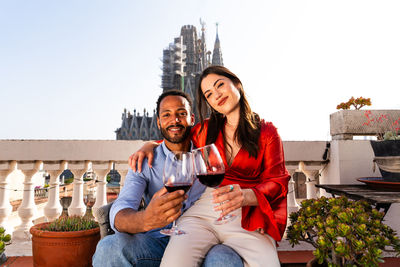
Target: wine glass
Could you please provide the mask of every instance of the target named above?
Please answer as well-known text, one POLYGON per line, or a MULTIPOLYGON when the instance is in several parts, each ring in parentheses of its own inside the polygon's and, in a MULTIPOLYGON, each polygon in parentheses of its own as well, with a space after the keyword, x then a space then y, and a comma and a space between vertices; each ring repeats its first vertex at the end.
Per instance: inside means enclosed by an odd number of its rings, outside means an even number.
MULTIPOLYGON (((216 188, 220 185, 224 178, 225 172, 225 167, 221 157, 214 143, 206 146, 196 149, 192 151, 193 155, 195 173, 200 182, 205 185, 209 187, 216 188)), ((214 224, 223 224, 228 222, 236 218, 237 216, 233 214, 229 214, 215 220, 214 224)))
MULTIPOLYGON (((184 190, 185 194, 189 190, 193 183, 194 179, 194 174, 192 154, 189 152, 174 152, 168 154, 164 165, 163 178, 163 182, 165 187, 169 193, 173 192, 177 190, 184 190)), ((160 230, 162 234, 171 236, 174 235, 181 235, 186 233, 181 230, 176 226, 175 220, 171 229, 164 229, 160 230)))

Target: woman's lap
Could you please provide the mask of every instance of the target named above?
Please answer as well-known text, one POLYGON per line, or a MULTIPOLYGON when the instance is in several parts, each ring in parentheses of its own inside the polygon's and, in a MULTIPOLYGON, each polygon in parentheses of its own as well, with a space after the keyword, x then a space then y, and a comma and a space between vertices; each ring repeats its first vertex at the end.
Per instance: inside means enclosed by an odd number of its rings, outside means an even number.
POLYGON ((267 266, 280 266, 275 245, 275 241, 269 236, 260 234, 259 232, 249 232, 241 227, 241 212, 235 212, 239 217, 232 221, 222 225, 215 225, 214 221, 219 215, 212 210, 214 204, 211 203, 210 195, 210 190, 207 190, 200 200, 181 216, 177 223, 178 227, 188 233, 184 235, 171 237, 170 241, 164 254, 161 266, 199 266, 203 260, 207 252, 213 245, 221 243, 230 247, 236 251, 243 259, 246 266, 265 266, 266 262, 271 263, 267 266))

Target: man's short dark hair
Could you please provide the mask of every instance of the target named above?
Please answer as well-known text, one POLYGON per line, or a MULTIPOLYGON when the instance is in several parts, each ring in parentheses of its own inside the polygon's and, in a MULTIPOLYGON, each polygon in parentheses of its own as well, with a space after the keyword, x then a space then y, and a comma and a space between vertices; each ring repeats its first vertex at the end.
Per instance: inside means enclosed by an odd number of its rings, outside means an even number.
POLYGON ((160 105, 161 102, 165 97, 170 96, 179 96, 183 97, 188 101, 190 109, 190 112, 192 112, 192 101, 188 94, 185 93, 185 92, 178 90, 170 90, 162 93, 158 98, 157 103, 157 107, 156 111, 157 117, 159 117, 160 105))

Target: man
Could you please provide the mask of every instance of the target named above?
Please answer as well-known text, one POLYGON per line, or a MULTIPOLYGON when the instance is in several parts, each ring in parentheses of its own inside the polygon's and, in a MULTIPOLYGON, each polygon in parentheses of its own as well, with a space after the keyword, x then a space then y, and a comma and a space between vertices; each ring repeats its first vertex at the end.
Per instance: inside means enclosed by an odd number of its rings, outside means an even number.
MULTIPOLYGON (((124 186, 119 196, 112 206, 110 213, 110 224, 116 233, 105 237, 98 244, 93 260, 93 266, 159 266, 166 246, 169 240, 168 236, 162 235, 159 231, 163 228, 170 228, 170 224, 175 220, 198 199, 206 188, 196 180, 187 195, 181 190, 168 193, 163 184, 162 179, 163 168, 166 156, 174 151, 191 151, 191 142, 189 137, 191 128, 194 122, 194 116, 191 112, 192 104, 190 98, 181 91, 173 90, 162 93, 157 102, 157 123, 163 137, 163 142, 155 151, 152 169, 145 164, 141 173, 136 173, 130 170, 126 178, 124 186), (148 205, 143 211, 137 211, 142 197, 148 205)), ((224 245, 216 245, 208 253, 204 262, 203 266, 243 266, 241 258, 230 248, 224 245)))

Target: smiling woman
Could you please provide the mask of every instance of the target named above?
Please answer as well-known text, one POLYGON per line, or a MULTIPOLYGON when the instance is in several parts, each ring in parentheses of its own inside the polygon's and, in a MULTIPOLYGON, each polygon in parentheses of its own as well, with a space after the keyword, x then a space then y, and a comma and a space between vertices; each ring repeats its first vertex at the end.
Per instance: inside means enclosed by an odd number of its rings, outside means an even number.
MULTIPOLYGON (((210 105, 214 109, 218 112, 224 114, 228 114, 235 111, 238 108, 239 100, 241 96, 239 89, 240 83, 235 84, 227 77, 216 74, 210 74, 202 80, 201 87, 204 95, 210 105)), ((231 125, 237 125, 237 121, 226 122, 231 125)))

